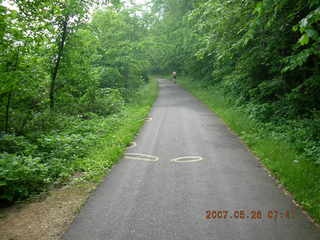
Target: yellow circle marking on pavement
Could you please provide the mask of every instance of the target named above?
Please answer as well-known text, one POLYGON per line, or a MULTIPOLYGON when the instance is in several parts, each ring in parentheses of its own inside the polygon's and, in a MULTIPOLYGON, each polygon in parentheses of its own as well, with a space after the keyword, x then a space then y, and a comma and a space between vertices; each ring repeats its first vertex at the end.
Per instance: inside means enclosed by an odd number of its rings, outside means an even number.
POLYGON ((182 163, 197 162, 204 160, 203 159, 203 158, 199 156, 186 156, 182 157, 179 157, 171 160, 171 162, 182 163))
POLYGON ((126 153, 124 156, 124 158, 128 159, 137 160, 152 162, 155 162, 159 160, 159 158, 158 157, 146 154, 134 153, 126 153))

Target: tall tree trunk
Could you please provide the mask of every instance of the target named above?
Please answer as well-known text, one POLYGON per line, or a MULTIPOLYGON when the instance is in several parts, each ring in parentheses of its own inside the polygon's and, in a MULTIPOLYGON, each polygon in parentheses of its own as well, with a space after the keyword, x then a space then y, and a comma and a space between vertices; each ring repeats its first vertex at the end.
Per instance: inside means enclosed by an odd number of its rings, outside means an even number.
POLYGON ((65 16, 65 18, 62 24, 62 35, 59 44, 57 57, 54 64, 52 73, 51 74, 51 81, 49 93, 50 105, 50 110, 52 110, 54 109, 55 101, 55 90, 56 80, 60 64, 62 56, 63 56, 63 52, 68 31, 68 24, 69 16, 65 16))

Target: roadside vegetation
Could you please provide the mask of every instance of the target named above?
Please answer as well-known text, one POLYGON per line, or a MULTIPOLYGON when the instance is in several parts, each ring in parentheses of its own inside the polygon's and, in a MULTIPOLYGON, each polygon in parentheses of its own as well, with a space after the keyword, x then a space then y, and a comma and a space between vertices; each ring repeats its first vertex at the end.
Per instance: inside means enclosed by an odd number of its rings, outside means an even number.
POLYGON ((294 196, 297 201, 320 223, 320 100, 319 96, 320 88, 320 30, 319 26, 320 16, 320 2, 316 0, 275 1, 271 0, 250 1, 200 0, 181 1, 175 0, 154 0, 153 12, 162 16, 153 26, 155 40, 161 48, 154 49, 154 56, 158 63, 154 70, 165 75, 174 71, 178 73, 178 82, 211 107, 251 148, 294 196))
POLYGON ((3 153, 1 161, 2 172, 1 175, 2 180, 1 193, 3 204, 25 199, 36 194, 47 191, 48 187, 60 186, 72 182, 79 182, 84 180, 97 181, 104 177, 113 164, 120 158, 124 150, 128 147, 146 118, 157 95, 157 83, 153 78, 149 83, 137 90, 136 96, 131 98, 131 102, 125 105, 119 113, 112 114, 106 117, 92 114, 89 119, 82 119, 78 117, 69 117, 56 119, 59 121, 63 121, 66 126, 49 131, 40 135, 35 139, 29 139, 23 136, 18 136, 6 135, 1 138, 2 146, 6 146, 6 151, 11 148, 16 147, 15 153, 3 153))
POLYGON ((0 1, 0 176, 0 205, 4 206, 27 198, 74 179, 93 178, 101 177, 121 155, 143 122, 155 98, 157 90, 156 82, 146 75, 150 66, 149 47, 145 20, 135 7, 127 8, 118 1, 84 1, 80 0, 36 1, 22 1, 0 1))

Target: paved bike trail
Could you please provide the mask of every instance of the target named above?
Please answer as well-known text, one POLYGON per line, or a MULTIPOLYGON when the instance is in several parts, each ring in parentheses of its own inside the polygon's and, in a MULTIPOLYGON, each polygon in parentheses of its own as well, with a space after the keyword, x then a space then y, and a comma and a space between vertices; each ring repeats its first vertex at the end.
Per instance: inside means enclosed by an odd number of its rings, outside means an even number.
POLYGON ((275 182, 261 166, 259 162, 246 148, 226 127, 220 119, 205 106, 183 89, 167 80, 159 79, 160 94, 150 114, 151 120, 146 122, 136 140, 137 145, 127 150, 129 154, 115 166, 105 180, 90 197, 78 216, 64 236, 64 240, 258 240, 320 240, 320 232, 278 187, 275 182), (206 219, 209 210, 219 215, 214 219, 206 219), (267 215, 269 211, 274 211, 271 220, 267 215), (277 218, 275 210, 279 212, 277 218))

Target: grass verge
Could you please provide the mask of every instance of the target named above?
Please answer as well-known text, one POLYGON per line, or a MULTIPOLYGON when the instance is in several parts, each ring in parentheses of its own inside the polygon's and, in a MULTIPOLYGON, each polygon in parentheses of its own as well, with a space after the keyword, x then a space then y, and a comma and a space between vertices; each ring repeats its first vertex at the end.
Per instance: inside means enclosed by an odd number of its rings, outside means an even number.
POLYGON ((202 102, 204 103, 222 119, 249 147, 251 151, 255 154, 285 188, 289 191, 296 202, 305 209, 316 222, 320 224, 320 171, 319 166, 299 152, 295 145, 291 143, 282 137, 276 131, 269 131, 273 128, 272 123, 266 124, 252 119, 244 109, 236 105, 234 99, 230 96, 225 95, 221 89, 210 86, 208 86, 198 81, 192 81, 192 79, 185 77, 180 77, 177 82, 190 92, 202 102))
POLYGON ((116 126, 112 132, 108 133, 96 147, 92 149, 87 158, 81 159, 75 163, 79 168, 80 171, 85 173, 85 178, 99 181, 104 176, 106 171, 116 162, 118 161, 127 147, 128 147, 140 128, 144 123, 145 119, 151 108, 158 94, 158 85, 154 78, 152 78, 151 82, 139 91, 136 97, 121 114, 120 120, 118 119, 116 126))

